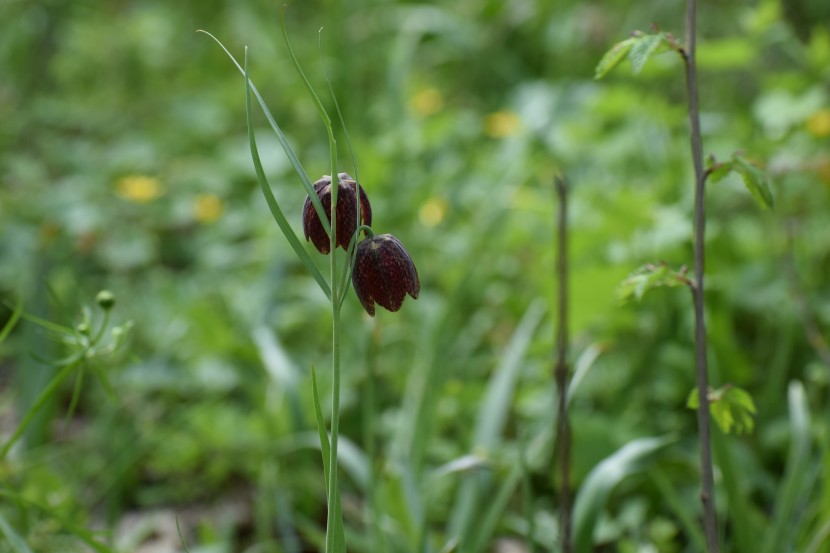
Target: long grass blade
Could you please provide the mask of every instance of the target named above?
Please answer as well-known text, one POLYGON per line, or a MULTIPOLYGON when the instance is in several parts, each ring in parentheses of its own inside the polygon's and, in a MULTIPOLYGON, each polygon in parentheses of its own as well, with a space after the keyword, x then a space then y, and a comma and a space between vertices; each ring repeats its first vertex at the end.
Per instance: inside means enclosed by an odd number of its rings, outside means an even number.
POLYGON ((14 553, 33 553, 21 536, 15 532, 15 531, 4 517, 0 513, 0 534, 2 534, 6 542, 14 553))
POLYGON ((249 142, 252 157, 258 181, 274 219, 285 237, 297 255, 310 272, 327 297, 331 300, 332 294, 331 289, 322 274, 313 262, 291 227, 281 209, 269 185, 258 153, 252 120, 250 94, 252 84, 248 78, 247 65, 247 47, 245 53, 245 66, 243 70, 246 86, 246 112, 249 142))
POLYGON ((704 534, 699 524, 696 519, 698 515, 680 495, 674 487, 669 479, 661 469, 654 468, 649 471, 649 475, 659 491, 661 500, 665 502, 666 506, 675 513, 683 529, 690 538, 696 549, 699 553, 704 553, 708 550, 704 534))
POLYGON ((784 478, 778 490, 776 501, 776 512, 771 525, 765 534, 763 551, 767 553, 793 550, 792 540, 800 523, 796 507, 810 490, 805 484, 809 470, 811 442, 810 429, 810 418, 805 391, 801 382, 794 381, 790 383, 788 390, 788 402, 789 406, 791 443, 784 478))
MULTIPOLYGON (((316 373, 313 364, 311 368, 312 382, 312 394, 323 462, 326 487, 328 491, 328 484, 330 476, 330 444, 322 411, 319 396, 316 377, 316 373)), ((335 548, 339 551, 345 551, 345 536, 342 518, 342 510, 339 491, 335 495, 334 501, 329 501, 330 508, 335 508, 335 518, 338 522, 335 526, 335 535, 336 541, 335 548)))
MULTIPOLYGON (((543 316, 545 309, 541 302, 535 302, 528 308, 504 352, 498 368, 492 375, 480 407, 474 432, 473 447, 489 452, 495 450, 499 445, 509 411, 515 387, 525 354, 535 331, 543 316)), ((482 495, 489 486, 489 477, 465 479, 458 492, 450 521, 450 535, 459 536, 461 543, 467 543, 471 532, 479 530, 474 525, 476 509, 482 495)))
POLYGON ((599 463, 590 473, 579 490, 574 504, 573 523, 575 552, 580 553, 589 553, 593 551, 593 537, 597 522, 604 506, 614 487, 627 476, 641 470, 643 460, 649 455, 670 443, 672 439, 668 437, 653 437, 633 440, 599 463))
POLYGON ((23 434, 35 416, 48 400, 67 376, 78 366, 83 358, 79 357, 73 362, 65 366, 58 372, 41 392, 37 399, 28 410, 12 435, 0 450, 0 462, 4 459, 11 448, 23 434))
POLYGON ((16 325, 20 318, 22 314, 22 300, 18 299, 11 316, 0 332, 0 344, 2 344, 16 325))
POLYGON ((22 507, 30 508, 39 512, 56 522, 61 528, 75 536, 82 541, 91 549, 98 553, 113 553, 114 550, 100 542, 94 533, 81 527, 76 526, 63 519, 54 509, 45 506, 23 497, 19 493, 6 489, 0 489, 0 497, 8 499, 17 503, 22 507))
MULTIPOLYGON (((254 84, 246 76, 246 81, 250 86, 270 125, 299 178, 315 209, 327 234, 330 235, 331 229, 327 216, 308 176, 297 156, 254 84)), ((213 39, 227 55, 243 76, 247 75, 246 71, 237 61, 221 41, 209 32, 202 30, 196 31, 202 33, 213 39)))

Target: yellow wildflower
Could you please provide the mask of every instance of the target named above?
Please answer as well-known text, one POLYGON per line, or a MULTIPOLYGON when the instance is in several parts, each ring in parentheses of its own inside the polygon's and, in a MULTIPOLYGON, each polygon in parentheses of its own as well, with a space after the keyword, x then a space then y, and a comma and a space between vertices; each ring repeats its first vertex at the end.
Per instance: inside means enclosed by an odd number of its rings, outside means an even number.
POLYGON ((162 190, 160 182, 157 178, 141 175, 129 175, 119 179, 116 183, 116 192, 118 196, 126 200, 137 203, 147 203, 161 196, 162 190))
POLYGON ((196 220, 202 223, 211 223, 215 221, 222 215, 224 208, 222 200, 218 196, 211 194, 201 194, 196 197, 194 205, 194 212, 196 220))
POLYGON ((485 134, 492 138, 503 138, 517 133, 520 126, 520 120, 517 114, 510 111, 502 110, 487 115, 484 122, 484 126, 485 134))
POLYGON ((806 124, 808 132, 817 137, 825 137, 830 136, 830 108, 825 108, 817 111, 808 118, 806 124))
POLYGON ((443 98, 440 92, 434 88, 427 88, 417 93, 411 100, 411 105, 415 112, 422 116, 426 116, 434 114, 441 110, 443 106, 443 98))
POLYGON ((418 214, 419 219, 422 225, 431 228, 440 224, 445 217, 448 210, 448 204, 444 199, 438 198, 431 198, 420 207, 418 214))

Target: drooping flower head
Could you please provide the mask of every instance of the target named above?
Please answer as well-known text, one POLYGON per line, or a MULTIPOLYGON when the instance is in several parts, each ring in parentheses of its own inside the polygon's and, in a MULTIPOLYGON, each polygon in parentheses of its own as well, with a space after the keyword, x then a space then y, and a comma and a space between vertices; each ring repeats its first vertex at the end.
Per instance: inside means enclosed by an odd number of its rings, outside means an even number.
POLYGON ((357 247, 352 275, 353 287, 362 305, 370 315, 375 316, 375 302, 393 313, 399 310, 407 293, 415 300, 420 292, 420 284, 416 268, 409 254, 399 240, 390 234, 381 234, 363 240, 357 247))
MULTIPOLYGON (((359 225, 357 218, 357 199, 359 188, 360 206, 360 225, 371 225, 372 216, 371 207, 367 196, 362 187, 346 173, 339 173, 338 178, 338 188, 336 234, 336 245, 347 251, 351 239, 359 225)), ((304 202, 302 221, 306 240, 310 240, 321 253, 326 254, 330 253, 330 240, 309 197, 304 202)), ((331 219, 331 203, 332 182, 330 176, 325 175, 312 185, 318 196, 330 223, 331 219)))

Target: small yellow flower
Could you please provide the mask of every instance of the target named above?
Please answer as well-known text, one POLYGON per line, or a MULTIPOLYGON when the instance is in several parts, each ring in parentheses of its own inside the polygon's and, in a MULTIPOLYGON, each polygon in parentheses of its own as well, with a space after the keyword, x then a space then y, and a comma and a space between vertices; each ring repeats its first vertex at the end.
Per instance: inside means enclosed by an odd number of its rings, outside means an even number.
POLYGON ((197 196, 194 205, 194 212, 196 220, 202 223, 211 223, 215 221, 222 215, 224 208, 222 200, 218 196, 211 194, 202 194, 197 196))
POLYGON ((825 108, 817 111, 808 118, 806 124, 808 132, 813 135, 820 138, 830 136, 830 108, 825 108))
POLYGON ((426 116, 434 114, 441 110, 443 106, 443 98, 440 92, 434 88, 427 88, 417 93, 411 100, 411 105, 416 113, 422 116, 426 116))
POLYGON ((435 227, 441 223, 444 219, 448 210, 448 204, 444 199, 438 198, 431 198, 420 207, 418 214, 419 219, 422 225, 429 228, 435 227))
POLYGON ((160 182, 157 178, 141 175, 129 175, 119 179, 116 183, 116 192, 118 196, 126 200, 136 203, 147 203, 161 196, 162 190, 160 182))
POLYGON ((520 120, 517 114, 510 111, 503 110, 492 113, 486 116, 484 123, 485 134, 492 138, 503 138, 517 133, 520 127, 520 120))

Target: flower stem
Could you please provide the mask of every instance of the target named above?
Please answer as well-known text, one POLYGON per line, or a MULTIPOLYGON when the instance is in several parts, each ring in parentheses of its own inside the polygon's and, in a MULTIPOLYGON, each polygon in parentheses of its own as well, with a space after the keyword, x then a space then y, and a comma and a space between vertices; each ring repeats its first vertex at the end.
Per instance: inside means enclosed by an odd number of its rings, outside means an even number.
POLYGON ((703 508, 703 522, 709 553, 718 553, 719 549, 715 505, 713 470, 711 446, 711 424, 709 411, 708 386, 707 339, 704 312, 705 225, 705 176, 703 161, 695 54, 696 48, 696 0, 688 0, 686 21, 687 43, 683 56, 685 64, 689 111, 691 147, 695 176, 694 245, 694 285, 692 289, 695 319, 695 347, 697 391, 700 399, 697 414, 700 444, 701 488, 700 497, 703 508))
POLYGON ((326 543, 326 552, 333 553, 336 549, 335 543, 339 530, 334 527, 338 522, 339 501, 338 484, 338 444, 340 400, 340 304, 337 259, 337 207, 339 187, 339 180, 337 172, 337 160, 336 143, 330 121, 326 125, 329 137, 332 187, 330 217, 331 223, 330 244, 331 298, 332 320, 332 406, 330 458, 329 462, 330 470, 327 494, 328 503, 326 543))

